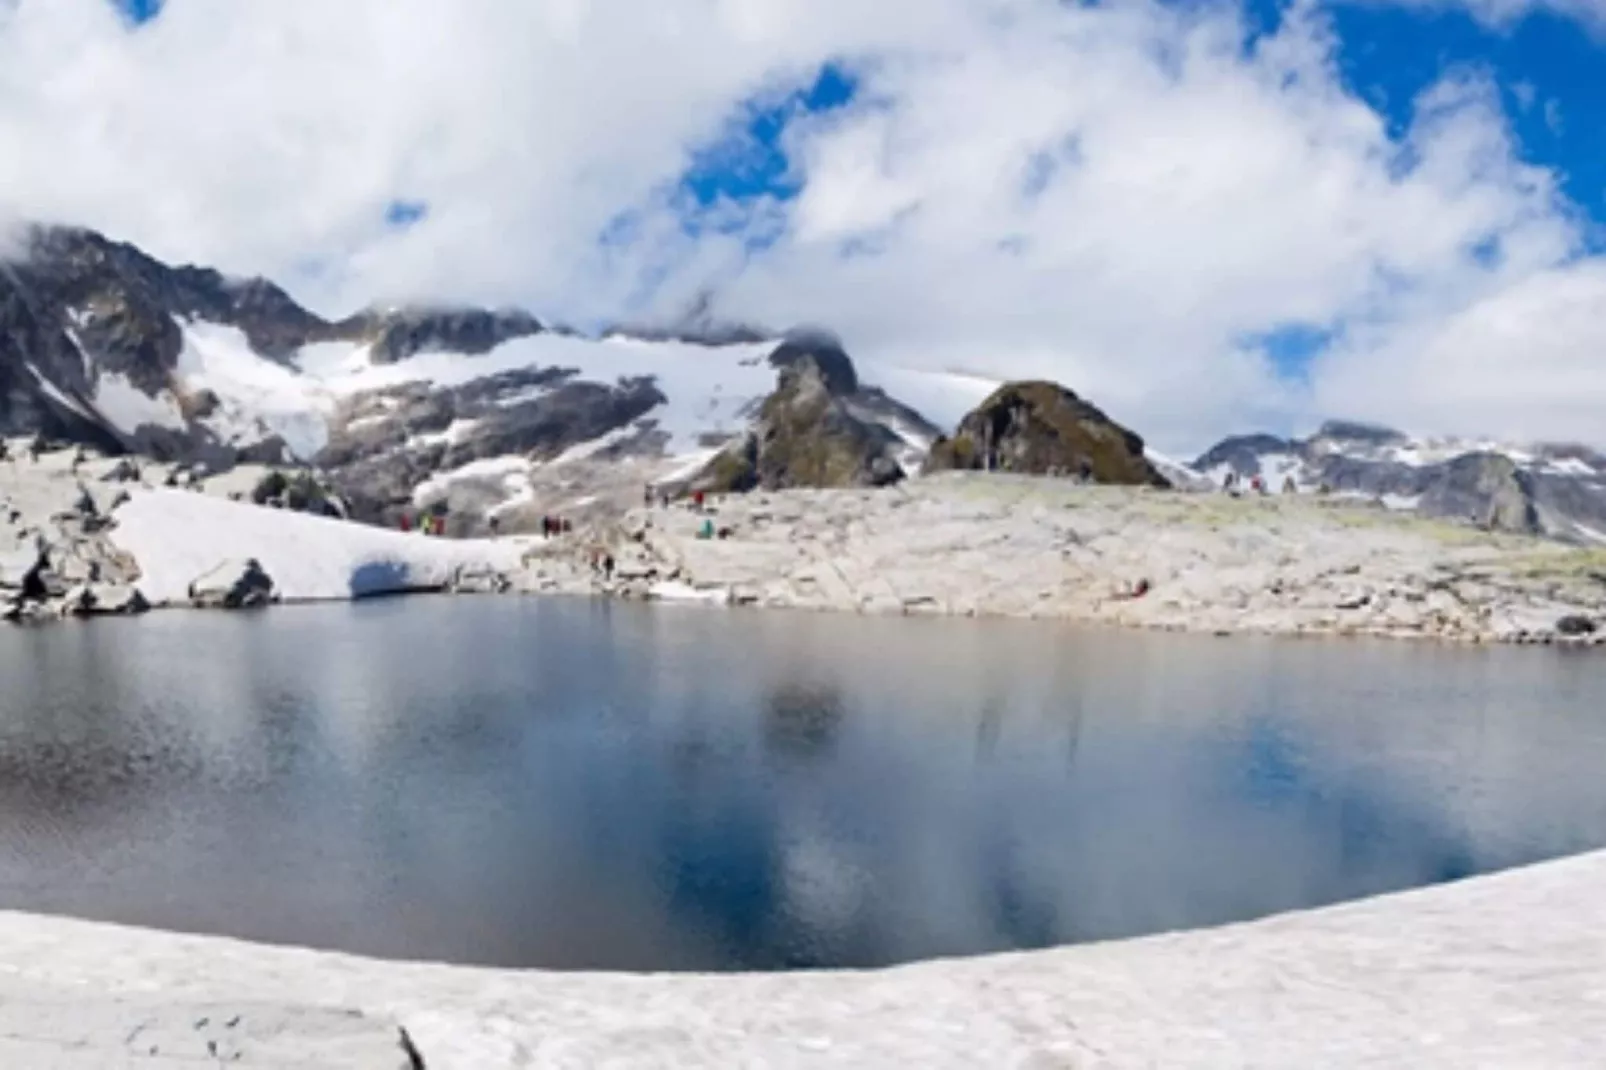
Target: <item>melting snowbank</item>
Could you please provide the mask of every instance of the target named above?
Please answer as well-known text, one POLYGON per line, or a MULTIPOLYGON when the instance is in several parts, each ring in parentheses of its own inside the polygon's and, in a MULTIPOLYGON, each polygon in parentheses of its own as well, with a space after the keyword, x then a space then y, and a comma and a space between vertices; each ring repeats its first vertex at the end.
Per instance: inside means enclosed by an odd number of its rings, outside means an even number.
POLYGON ((287 601, 340 600, 393 592, 438 587, 447 583, 458 568, 468 566, 510 571, 518 567, 524 540, 446 540, 236 502, 197 493, 164 489, 134 491, 130 500, 116 510, 117 525, 109 535, 114 544, 134 557, 143 573, 137 585, 151 603, 186 602, 190 582, 225 561, 255 557, 272 579, 281 598, 287 601))

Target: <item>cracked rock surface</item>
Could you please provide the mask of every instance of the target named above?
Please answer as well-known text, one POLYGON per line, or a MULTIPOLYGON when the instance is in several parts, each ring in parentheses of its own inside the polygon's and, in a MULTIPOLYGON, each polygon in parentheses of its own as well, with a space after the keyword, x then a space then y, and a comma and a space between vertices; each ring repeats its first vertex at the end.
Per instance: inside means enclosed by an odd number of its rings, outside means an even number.
POLYGON ((198 1067, 237 1067, 248 1070, 411 1070, 424 1066, 409 1038, 394 1022, 353 1011, 261 1003, 215 1003, 41 992, 19 997, 0 997, 0 1065, 19 1070, 191 1070, 198 1067))

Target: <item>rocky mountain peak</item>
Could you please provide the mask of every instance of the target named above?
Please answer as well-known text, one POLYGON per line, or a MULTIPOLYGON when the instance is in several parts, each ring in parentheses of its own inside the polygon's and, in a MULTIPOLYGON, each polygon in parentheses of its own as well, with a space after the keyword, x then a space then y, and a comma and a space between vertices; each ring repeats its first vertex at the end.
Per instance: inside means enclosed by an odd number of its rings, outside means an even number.
POLYGON ((1162 488, 1171 485, 1146 458, 1143 439, 1061 385, 1044 381, 1006 383, 963 419, 954 437, 941 439, 933 446, 925 466, 930 470, 965 469, 1040 474, 1083 475, 1099 483, 1148 485, 1162 488))
POLYGON ((911 451, 910 438, 924 443, 936 435, 935 429, 910 409, 890 400, 881 390, 860 387, 857 370, 837 339, 824 332, 795 332, 771 353, 768 363, 777 370, 777 388, 761 405, 753 428, 721 451, 697 482, 718 491, 743 491, 756 488, 882 486, 902 480, 916 466, 919 449, 911 451))
POLYGON ((1341 441, 1374 444, 1389 444, 1407 441, 1408 436, 1398 430, 1381 425, 1362 421, 1334 419, 1323 422, 1314 437, 1341 441))
POLYGON ((422 352, 439 351, 481 356, 507 341, 539 334, 547 328, 533 315, 518 309, 492 310, 468 307, 413 305, 394 309, 364 311, 339 323, 334 333, 344 339, 362 342, 370 346, 370 360, 377 364, 391 364, 406 360, 422 352))
POLYGON ((832 396, 851 396, 861 388, 856 369, 837 336, 822 330, 804 330, 789 333, 769 357, 769 363, 778 370, 781 389, 804 390, 815 386, 832 396))

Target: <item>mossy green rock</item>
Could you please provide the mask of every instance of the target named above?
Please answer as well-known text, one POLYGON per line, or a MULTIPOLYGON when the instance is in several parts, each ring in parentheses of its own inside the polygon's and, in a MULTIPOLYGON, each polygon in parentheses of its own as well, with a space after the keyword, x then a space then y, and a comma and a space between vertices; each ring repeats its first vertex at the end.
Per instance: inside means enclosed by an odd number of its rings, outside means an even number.
POLYGON ((885 485, 901 480, 905 474, 893 455, 895 439, 885 428, 856 417, 845 399, 857 386, 850 362, 833 349, 816 354, 800 347, 783 347, 772 360, 779 368, 778 388, 762 404, 752 430, 717 455, 695 484, 714 492, 743 492, 758 488, 776 490, 797 487, 823 488, 885 485))
POLYGON ((1099 483, 1169 487, 1169 482, 1146 460, 1142 437, 1112 421, 1105 413, 1058 384, 1041 380, 1004 384, 964 419, 954 435, 934 443, 925 463, 925 471, 990 469, 1025 474, 1085 476, 1099 483))

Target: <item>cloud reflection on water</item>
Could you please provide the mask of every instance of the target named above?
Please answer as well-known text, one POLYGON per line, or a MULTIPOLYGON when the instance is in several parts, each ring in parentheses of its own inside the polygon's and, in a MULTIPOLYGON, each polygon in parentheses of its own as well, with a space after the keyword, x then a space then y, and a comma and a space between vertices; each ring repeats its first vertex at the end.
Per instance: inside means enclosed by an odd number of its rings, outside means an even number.
POLYGON ((0 636, 0 905, 402 956, 552 967, 711 969, 857 965, 1103 938, 1238 919, 1458 876, 1606 843, 1606 788, 1592 767, 1606 737, 1606 664, 1528 650, 1449 650, 1397 644, 1270 642, 1082 631, 1045 624, 715 612, 514 599, 415 599, 244 615, 174 614, 0 636))

